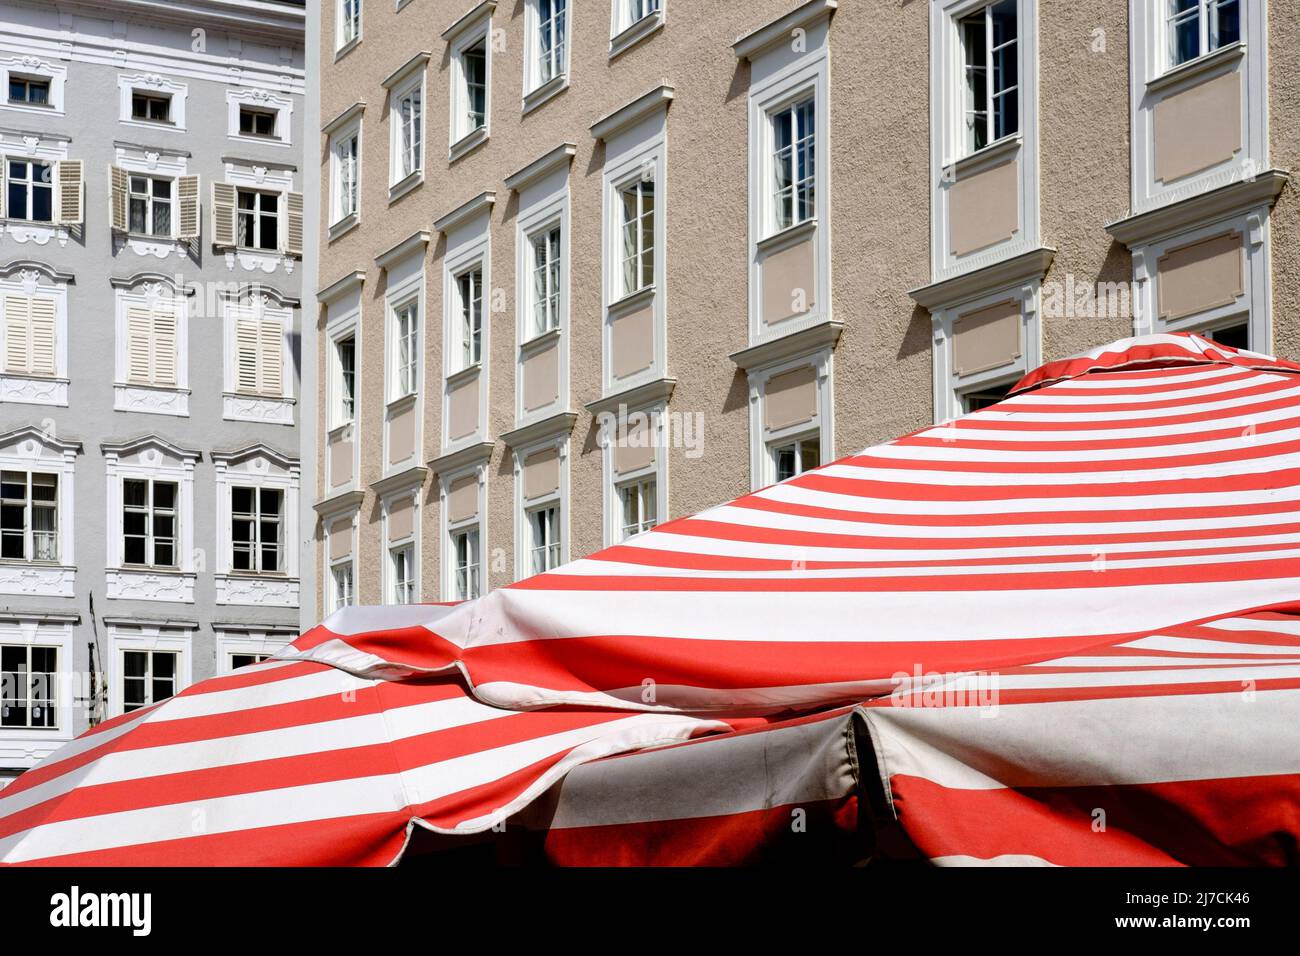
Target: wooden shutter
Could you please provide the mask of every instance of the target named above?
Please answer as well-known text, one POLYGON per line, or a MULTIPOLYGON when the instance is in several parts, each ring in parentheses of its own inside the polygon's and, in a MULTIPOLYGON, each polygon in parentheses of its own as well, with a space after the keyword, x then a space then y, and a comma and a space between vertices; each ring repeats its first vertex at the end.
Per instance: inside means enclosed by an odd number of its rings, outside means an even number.
POLYGON ((30 370, 34 375, 54 376, 56 372, 55 351, 56 319, 56 303, 52 298, 36 297, 28 301, 30 324, 30 335, 31 351, 30 370))
POLYGON ((283 392, 283 364, 282 360, 283 348, 282 342, 283 334, 280 321, 273 319, 263 319, 261 324, 260 361, 261 393, 270 396, 281 396, 283 392))
POLYGON ((10 295, 4 298, 5 366, 7 371, 21 374, 28 372, 30 355, 29 338, 30 319, 29 301, 26 297, 10 295))
POLYGON ((142 307, 130 307, 127 313, 127 380, 132 383, 151 384, 153 379, 152 357, 152 315, 149 309, 142 307))
POLYGON ((155 310, 153 314, 153 355, 154 383, 160 385, 177 385, 177 325, 175 313, 163 310, 155 310))
POLYGON ((251 317, 241 317, 236 320, 235 336, 236 340, 236 390, 242 393, 255 394, 259 392, 258 360, 259 356, 259 337, 257 321, 251 317))
POLYGON ((109 169, 110 213, 110 226, 112 230, 124 233, 128 231, 128 206, 129 186, 128 175, 124 169, 111 165, 109 169))
POLYGON ((84 218, 84 170, 82 160, 62 160, 55 164, 55 176, 57 187, 57 224, 64 226, 82 225, 84 218))
POLYGON ((303 253, 304 229, 304 201, 303 194, 298 192, 288 192, 286 196, 287 218, 287 226, 285 244, 285 251, 287 255, 301 257, 303 253))
POLYGON ((234 247, 236 243, 236 232, 235 211, 237 199, 236 188, 229 183, 212 182, 211 194, 213 243, 220 247, 234 247))
POLYGON ((0 156, 0 219, 6 218, 6 211, 5 206, 7 199, 7 175, 8 163, 0 156))
POLYGON ((178 200, 179 210, 177 239, 198 239, 200 235, 200 176, 181 176, 178 180, 178 200))

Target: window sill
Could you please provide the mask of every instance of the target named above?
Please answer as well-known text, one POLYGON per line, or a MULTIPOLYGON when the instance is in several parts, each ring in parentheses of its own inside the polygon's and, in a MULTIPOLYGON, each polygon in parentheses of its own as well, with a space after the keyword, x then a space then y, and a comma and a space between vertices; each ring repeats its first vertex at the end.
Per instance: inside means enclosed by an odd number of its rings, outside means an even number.
POLYGON ((525 115, 529 113, 560 94, 569 88, 569 76, 566 72, 557 75, 526 94, 523 99, 521 114, 525 115))
POLYGON ((784 228, 756 242, 756 252, 761 253, 766 253, 797 242, 815 233, 818 221, 815 217, 784 228))
POLYGON ((173 122, 150 121, 131 118, 119 118, 119 124, 152 131, 181 132, 186 132, 186 128, 173 122))
POLYGON ((67 407, 69 403, 70 381, 65 378, 40 376, 6 372, 0 375, 0 402, 67 407))
POLYGON ((223 392, 223 420, 240 421, 293 426, 294 422, 295 399, 291 397, 264 396, 232 392, 223 392))
POLYGON ((406 407, 415 405, 418 400, 418 391, 390 399, 386 404, 386 410, 391 413, 404 411, 406 407))
POLYGON ((467 381, 476 377, 482 371, 482 362, 477 362, 466 367, 450 373, 445 376, 445 382, 448 387, 454 387, 462 384, 467 381))
POLYGON ((534 335, 530 338, 520 343, 519 348, 521 353, 530 353, 545 349, 562 337, 562 328, 556 327, 534 335))
POLYGON ((949 163, 944 170, 944 177, 949 183, 976 167, 993 164, 1017 152, 1022 146, 1023 138, 1022 133, 1016 132, 1008 135, 972 153, 963 156, 949 163))
POLYGON ((111 599, 128 599, 147 600, 172 603, 194 603, 195 582, 197 577, 195 573, 172 569, 138 566, 125 566, 106 570, 106 596, 111 599))
POLYGON ((7 101, 0 102, 0 108, 16 111, 32 113, 45 116, 54 115, 60 116, 64 115, 64 110, 61 105, 51 104, 37 104, 7 101))
POLYGON ((390 204, 424 184, 424 169, 417 169, 403 178, 390 185, 388 200, 390 204))
POLYGON ((349 40, 341 46, 337 48, 334 54, 334 62, 336 63, 357 47, 361 43, 362 37, 359 33, 357 36, 349 40))
POLYGON ((359 225, 360 219, 358 212, 353 212, 340 219, 332 223, 328 228, 328 240, 332 242, 349 232, 354 228, 359 225))
POLYGON ((613 60, 655 33, 663 27, 665 22, 662 8, 644 17, 640 20, 626 28, 610 40, 609 59, 613 60))
POLYGON ((218 605, 236 605, 290 608, 298 606, 300 595, 300 580, 286 572, 250 572, 233 570, 226 573, 214 575, 216 591, 214 603, 218 605))
POLYGON ((489 137, 488 126, 485 124, 460 138, 451 145, 449 149, 448 159, 449 163, 454 163, 475 150, 487 141, 489 137))
POLYGON ((282 147, 291 147, 292 143, 288 139, 278 136, 263 136, 254 134, 236 133, 229 133, 229 139, 239 142, 254 145, 266 145, 282 147))
POLYGON ((189 417, 189 389, 171 386, 161 386, 125 383, 115 383, 114 388, 114 411, 166 415, 180 417, 189 417))
POLYGON ((656 290, 656 285, 651 285, 625 295, 609 303, 606 307, 607 313, 623 313, 653 300, 656 290))
POLYGON ((1234 43, 1180 64, 1149 80, 1146 85, 1147 94, 1160 92, 1192 78, 1199 77, 1225 64, 1236 61, 1244 57, 1246 52, 1246 44, 1243 40, 1234 43))
POLYGON ((20 561, 16 559, 4 559, 0 564, 0 594, 48 597, 74 597, 75 566, 62 565, 55 562, 20 561))

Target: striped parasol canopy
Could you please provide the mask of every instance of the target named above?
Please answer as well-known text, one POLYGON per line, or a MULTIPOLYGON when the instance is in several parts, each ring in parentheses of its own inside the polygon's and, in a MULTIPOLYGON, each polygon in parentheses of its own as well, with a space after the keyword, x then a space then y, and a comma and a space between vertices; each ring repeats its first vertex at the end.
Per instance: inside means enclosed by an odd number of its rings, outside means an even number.
POLYGON ((1300 513, 1300 366, 1184 334, 1132 338, 1035 370, 999 405, 859 453, 459 606, 346 608, 302 636, 279 659, 196 685, 170 700, 98 726, 0 792, 0 860, 21 864, 380 864, 397 860, 416 830, 452 837, 530 834, 544 858, 557 863, 745 863, 816 844, 832 855, 859 852, 864 830, 898 828, 912 851, 939 863, 1292 863, 1300 833, 1300 513))

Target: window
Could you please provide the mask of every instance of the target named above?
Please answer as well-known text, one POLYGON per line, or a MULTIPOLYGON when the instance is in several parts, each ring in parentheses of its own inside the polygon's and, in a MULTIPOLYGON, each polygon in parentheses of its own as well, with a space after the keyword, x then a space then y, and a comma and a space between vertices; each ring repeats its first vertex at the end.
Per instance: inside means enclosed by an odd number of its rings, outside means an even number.
POLYGON ((359 205, 359 133, 355 131, 341 137, 335 146, 334 169, 334 222, 339 222, 358 213, 359 205))
POLYGON ((966 146, 967 152, 974 152, 1019 130, 1019 81, 1017 39, 1017 0, 1000 0, 959 21, 964 66, 966 146))
POLYGON ((359 39, 361 34, 361 0, 339 0, 339 16, 338 47, 341 48, 359 39))
POLYGON ((463 90, 462 115, 460 128, 462 137, 478 130, 486 125, 487 109, 487 38, 484 37, 466 48, 460 56, 463 90))
POLYGON ((393 604, 411 604, 414 600, 414 546, 407 544, 390 550, 393 596, 393 604))
POLYGON ((127 307, 126 324, 126 380, 133 384, 164 386, 177 386, 177 318, 175 312, 160 306, 132 306, 127 307))
POLYGON ((622 538, 626 539, 653 528, 657 523, 657 484, 654 478, 632 482, 619 486, 618 491, 622 513, 622 538))
POLYGON ((451 536, 454 556, 454 599, 460 601, 472 600, 481 596, 480 534, 476 527, 452 532, 451 536))
POLYGON ((173 234, 172 221, 173 182, 169 179, 132 175, 129 180, 129 231, 134 234, 164 237, 169 237, 173 234))
POLYGON ((336 412, 336 426, 352 421, 355 417, 356 384, 355 377, 355 336, 349 336, 335 342, 335 353, 337 365, 338 381, 336 412))
POLYGON ((171 97, 166 95, 151 94, 136 91, 131 93, 131 117, 135 120, 150 122, 171 123, 171 97))
POLYGON ((242 394, 275 397, 282 397, 284 388, 283 363, 284 328, 280 318, 252 315, 239 315, 235 320, 234 340, 235 354, 235 391, 242 394))
POLYGON ((28 376, 51 377, 56 374, 56 338, 58 309, 55 299, 44 297, 31 297, 24 295, 6 295, 3 300, 5 348, 4 367, 6 372, 28 376))
POLYGON ((772 446, 771 453, 775 470, 776 481, 781 482, 814 468, 820 466, 820 442, 816 435, 772 446))
POLYGON ((40 106, 50 106, 51 83, 48 79, 29 78, 10 73, 9 78, 8 100, 12 104, 20 104, 40 106))
POLYGON ((559 566, 560 561, 559 508, 555 504, 530 510, 527 514, 530 542, 531 574, 539 574, 559 566))
POLYGON ((276 111, 258 109, 247 107, 240 107, 238 119, 240 135, 273 138, 277 137, 276 129, 277 115, 276 111))
POLYGON ((567 0, 538 0, 537 70, 536 85, 541 85, 567 72, 567 35, 566 30, 567 0))
POLYGON ((395 344, 396 398, 404 397, 415 393, 418 384, 419 354, 418 306, 414 301, 397 308, 395 315, 395 344))
POLYGON ((237 192, 237 244, 242 248, 277 251, 280 245, 279 228, 279 193, 240 189, 237 192))
POLYGON ((636 23, 648 16, 658 12, 660 8, 660 0, 618 0, 626 5, 626 24, 631 25, 636 23))
POLYGON ((962 394, 962 403, 963 411, 968 414, 987 408, 1004 400, 1015 382, 1008 382, 1001 385, 996 385, 980 387, 962 394))
POLYGON ((243 667, 255 665, 272 659, 272 655, 268 654, 236 653, 229 654, 230 669, 235 670, 243 667))
POLYGON ((816 107, 814 99, 810 98, 776 111, 772 116, 773 148, 772 157, 775 227, 780 230, 806 221, 816 216, 816 107))
POLYGON ((421 87, 417 85, 399 97, 397 104, 397 158, 395 179, 399 181, 417 172, 422 168, 423 146, 423 120, 421 87))
POLYGON ((456 279, 459 299, 461 335, 461 367, 466 368, 479 364, 482 358, 482 338, 483 306, 482 271, 481 267, 475 267, 463 273, 456 279))
POLYGON ((123 676, 123 712, 128 713, 173 697, 177 691, 178 654, 171 651, 124 650, 122 654, 123 676))
POLYGON ((1165 0, 1167 7, 1167 34, 1170 66, 1175 66, 1239 41, 1241 37, 1240 6, 1239 0, 1165 0))
POLYGON ((655 268, 655 185, 653 180, 642 177, 620 190, 622 231, 622 294, 626 296, 653 285, 655 268))
POLYGON ((0 647, 0 727, 36 729, 56 727, 57 647, 4 645, 0 647))
POLYGON ((1198 333, 1216 343, 1240 350, 1249 350, 1249 327, 1247 323, 1239 323, 1198 333))
POLYGON ((54 207, 53 164, 29 160, 19 160, 9 159, 7 163, 6 215, 9 219, 50 223, 54 218, 54 207))
POLYGON ((58 505, 58 474, 5 470, 0 477, 0 557, 7 560, 57 562, 59 558, 58 505))
POLYGON ((331 576, 333 585, 331 609, 335 611, 352 605, 354 601, 353 590, 353 568, 349 559, 348 563, 336 565, 331 570, 331 576))
POLYGON ((558 225, 535 234, 530 241, 532 256, 531 309, 532 315, 532 333, 537 336, 560 326, 560 229, 558 225))
POLYGON ((276 573, 284 570, 284 546, 282 530, 284 494, 282 489, 235 486, 231 488, 232 567, 234 571, 261 573, 276 573))
POLYGON ((177 568, 177 505, 178 485, 172 482, 149 479, 123 479, 123 559, 125 564, 167 568, 177 568))

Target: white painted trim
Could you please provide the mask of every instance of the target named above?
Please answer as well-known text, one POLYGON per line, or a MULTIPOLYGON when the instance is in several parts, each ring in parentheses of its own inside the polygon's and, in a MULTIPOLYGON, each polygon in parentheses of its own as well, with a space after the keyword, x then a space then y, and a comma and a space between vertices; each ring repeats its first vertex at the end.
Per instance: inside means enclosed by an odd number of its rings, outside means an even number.
POLYGON ((147 651, 170 652, 177 654, 177 664, 175 676, 175 689, 178 694, 193 683, 192 647, 194 634, 193 628, 149 624, 129 625, 109 623, 108 628, 108 717, 115 717, 124 713, 124 651, 147 651))
POLYGON ((835 409, 833 389, 834 345, 769 365, 748 369, 750 422, 751 490, 757 490, 775 483, 775 469, 769 449, 773 443, 792 440, 816 433, 819 437, 821 463, 835 460, 835 409), (767 429, 765 423, 766 387, 771 378, 784 372, 810 365, 816 368, 818 414, 810 421, 774 430, 767 429))

